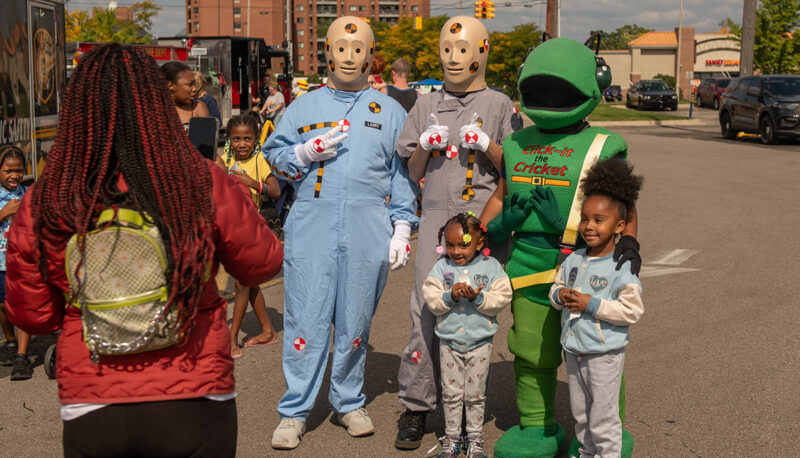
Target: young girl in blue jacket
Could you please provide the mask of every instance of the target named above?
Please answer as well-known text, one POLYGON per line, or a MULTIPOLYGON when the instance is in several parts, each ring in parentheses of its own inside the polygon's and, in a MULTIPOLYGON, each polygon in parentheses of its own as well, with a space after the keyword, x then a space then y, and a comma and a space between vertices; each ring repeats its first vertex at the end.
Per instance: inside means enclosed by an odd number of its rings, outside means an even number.
POLYGON ((467 450, 467 457, 486 457, 483 447, 482 430, 485 406, 485 392, 492 347, 492 339, 499 326, 495 316, 511 302, 512 289, 507 275, 498 261, 489 256, 488 249, 484 249, 486 243, 485 228, 471 212, 458 214, 449 220, 439 232, 439 243, 444 236, 445 246, 437 249, 440 253, 447 252, 436 263, 423 285, 423 292, 428 308, 438 317, 435 332, 439 339, 441 379, 446 434, 441 440, 442 450, 437 457, 457 457, 462 447, 467 450), (462 412, 466 406, 466 437, 461 438, 462 412))
POLYGON ((636 202, 642 179, 632 173, 632 167, 617 157, 596 164, 588 172, 581 186, 584 197, 580 217, 579 232, 588 247, 571 253, 559 268, 550 292, 552 307, 562 311, 560 340, 564 349, 572 412, 576 421, 575 432, 580 445, 580 456, 617 457, 621 455, 623 429, 619 414, 619 394, 625 356, 625 347, 629 341, 628 327, 638 321, 643 313, 640 281, 630 270, 630 263, 626 263, 618 271, 612 257, 616 239, 625 227, 628 212, 636 202))

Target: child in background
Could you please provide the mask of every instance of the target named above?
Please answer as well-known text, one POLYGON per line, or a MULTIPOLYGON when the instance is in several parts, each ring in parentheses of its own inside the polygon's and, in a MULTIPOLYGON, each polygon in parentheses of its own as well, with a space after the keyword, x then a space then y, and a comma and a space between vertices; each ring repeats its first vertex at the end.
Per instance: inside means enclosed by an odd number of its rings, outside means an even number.
POLYGON ((6 256, 8 233, 10 227, 27 187, 21 185, 25 168, 25 158, 23 152, 15 146, 5 145, 0 147, 0 316, 0 323, 5 339, 0 350, 0 365, 13 365, 10 380, 26 380, 32 377, 33 369, 27 353, 31 335, 17 328, 17 336, 14 335, 14 329, 7 319, 5 311, 5 292, 6 256))
POLYGON ((628 212, 636 202, 642 182, 641 177, 633 175, 631 166, 616 157, 596 164, 589 170, 581 186, 584 198, 581 210, 579 231, 588 248, 577 250, 568 256, 558 270, 555 283, 551 287, 550 296, 553 307, 562 311, 561 328, 561 343, 564 349, 570 396, 571 409, 576 422, 575 431, 577 440, 581 443, 580 456, 617 457, 621 455, 623 429, 619 413, 619 396, 625 356, 625 347, 629 341, 628 327, 638 321, 643 313, 640 280, 630 272, 630 263, 624 264, 620 270, 615 270, 616 262, 612 259, 616 238, 625 229, 628 212))
MULTIPOLYGON (((260 209, 266 198, 275 199, 281 196, 277 178, 273 176, 270 168, 262 154, 259 142, 259 127, 255 116, 249 114, 231 118, 227 126, 229 139, 223 156, 218 158, 229 173, 250 189, 257 208, 260 209)), ((236 282, 234 308, 231 326, 232 349, 231 356, 235 359, 243 357, 243 349, 238 342, 238 335, 249 300, 262 329, 260 334, 243 342, 243 348, 276 343, 277 336, 267 313, 263 295, 259 287, 246 287, 236 282)))
POLYGON ((439 243, 445 238, 445 248, 438 246, 439 254, 446 252, 436 263, 423 285, 423 294, 429 309, 438 317, 435 332, 439 339, 442 397, 445 421, 445 436, 440 439, 442 451, 437 455, 441 458, 458 456, 463 445, 469 458, 487 457, 483 447, 482 428, 484 418, 486 382, 490 363, 493 335, 497 332, 498 324, 495 316, 511 302, 512 290, 508 277, 500 263, 489 255, 486 245, 485 226, 470 212, 459 214, 450 219, 439 232, 439 243), (462 412, 466 410, 466 437, 461 438, 462 412))

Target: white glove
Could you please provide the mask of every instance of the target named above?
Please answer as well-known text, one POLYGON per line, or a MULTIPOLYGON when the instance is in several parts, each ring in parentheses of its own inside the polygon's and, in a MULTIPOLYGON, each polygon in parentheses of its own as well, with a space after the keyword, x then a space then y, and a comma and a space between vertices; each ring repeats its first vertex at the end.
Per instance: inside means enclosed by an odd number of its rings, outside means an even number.
POLYGON ((396 221, 394 224, 394 233, 390 241, 389 258, 389 262, 392 270, 396 270, 406 266, 409 260, 410 254, 410 247, 409 242, 411 231, 410 223, 406 221, 396 221))
POLYGON ((443 149, 448 144, 449 136, 449 127, 447 126, 439 125, 439 121, 434 113, 430 113, 430 124, 427 130, 422 133, 419 140, 420 146, 426 151, 430 151, 434 149, 443 149))
POLYGON ((342 131, 342 125, 337 125, 325 134, 314 137, 302 144, 297 145, 294 151, 299 163, 304 167, 313 162, 320 162, 337 156, 337 145, 349 136, 349 134, 343 134, 335 138, 333 136, 342 131))
POLYGON ((463 148, 479 150, 483 152, 487 152, 490 142, 490 137, 477 125, 478 114, 474 113, 469 124, 462 126, 459 131, 460 145, 463 148))

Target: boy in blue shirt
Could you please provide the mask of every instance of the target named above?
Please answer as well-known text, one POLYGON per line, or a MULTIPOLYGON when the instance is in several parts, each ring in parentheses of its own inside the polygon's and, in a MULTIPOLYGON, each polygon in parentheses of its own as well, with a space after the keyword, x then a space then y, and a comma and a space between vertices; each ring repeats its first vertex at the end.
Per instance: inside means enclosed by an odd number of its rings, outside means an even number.
POLYGON ((569 255, 560 267, 550 293, 552 307, 562 311, 561 343, 564 349, 572 412, 576 422, 575 430, 576 438, 581 444, 580 457, 617 457, 621 455, 622 441, 622 425, 619 415, 619 394, 625 356, 625 347, 629 341, 628 326, 637 322, 643 314, 640 280, 630 271, 630 263, 624 264, 620 270, 615 270, 617 262, 612 259, 616 238, 625 228, 627 212, 635 204, 642 182, 641 177, 633 175, 631 167, 617 157, 595 164, 589 171, 581 186, 585 198, 581 209, 579 231, 587 246, 569 255))

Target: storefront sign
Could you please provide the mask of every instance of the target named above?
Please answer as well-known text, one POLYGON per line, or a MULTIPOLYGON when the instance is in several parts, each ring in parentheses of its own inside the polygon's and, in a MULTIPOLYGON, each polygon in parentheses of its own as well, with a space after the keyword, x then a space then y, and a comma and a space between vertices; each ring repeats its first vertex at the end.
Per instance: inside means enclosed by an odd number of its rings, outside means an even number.
POLYGON ((719 59, 706 59, 706 66, 718 66, 735 67, 739 67, 740 63, 740 60, 732 60, 725 59, 727 60, 719 59))

